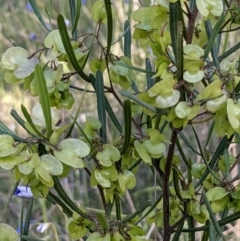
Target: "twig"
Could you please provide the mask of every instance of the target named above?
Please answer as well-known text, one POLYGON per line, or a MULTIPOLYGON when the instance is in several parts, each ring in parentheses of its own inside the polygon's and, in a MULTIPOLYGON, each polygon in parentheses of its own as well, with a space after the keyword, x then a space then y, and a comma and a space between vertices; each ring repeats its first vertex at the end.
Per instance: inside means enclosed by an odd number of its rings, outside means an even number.
POLYGON ((170 214, 169 195, 169 181, 172 165, 173 156, 177 138, 178 132, 177 130, 172 130, 171 138, 170 142, 172 143, 169 145, 166 163, 165 168, 163 175, 163 188, 162 186, 163 194, 163 201, 164 227, 164 232, 163 241, 169 241, 171 236, 172 230, 172 229, 170 225, 170 214))

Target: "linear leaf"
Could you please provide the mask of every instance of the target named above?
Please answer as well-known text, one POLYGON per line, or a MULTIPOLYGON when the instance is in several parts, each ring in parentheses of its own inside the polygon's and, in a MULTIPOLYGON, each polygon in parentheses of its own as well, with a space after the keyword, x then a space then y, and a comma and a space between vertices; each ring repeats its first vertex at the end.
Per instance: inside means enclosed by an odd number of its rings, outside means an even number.
POLYGON ((18 136, 8 128, 5 124, 0 121, 0 134, 6 134, 12 136, 14 140, 23 142, 26 141, 18 136))
POLYGON ((176 232, 172 240, 173 241, 178 241, 182 232, 183 227, 185 222, 185 218, 183 217, 180 222, 180 224, 179 224, 176 232))
POLYGON ((46 198, 50 203, 54 205, 58 204, 63 210, 63 211, 68 217, 72 217, 73 213, 69 207, 58 197, 55 195, 50 191, 49 190, 48 196, 46 198))
POLYGON ((124 32, 127 32, 124 35, 124 55, 128 57, 130 60, 131 58, 131 33, 130 24, 128 20, 126 20, 124 24, 124 32))
POLYGON ((63 45, 71 63, 73 67, 79 75, 81 77, 85 80, 85 81, 90 82, 90 81, 87 75, 84 73, 77 60, 72 47, 70 38, 68 34, 67 29, 65 24, 64 19, 62 15, 58 15, 57 21, 59 30, 63 44, 63 45))
POLYGON ((215 179, 219 181, 220 184, 223 181, 219 178, 218 178, 212 170, 210 166, 209 166, 204 154, 202 149, 200 141, 196 132, 193 126, 192 125, 192 129, 194 133, 195 138, 197 142, 198 146, 201 156, 202 159, 209 172, 215 179))
POLYGON ((197 151, 195 149, 192 144, 191 144, 183 133, 184 132, 179 132, 179 134, 182 139, 189 148, 195 153, 200 156, 202 155, 197 151))
POLYGON ((38 90, 39 94, 39 101, 41 105, 45 121, 46 127, 46 133, 47 139, 49 139, 52 132, 52 122, 50 104, 49 97, 47 88, 46 84, 46 80, 43 73, 43 70, 40 65, 36 65, 35 70, 35 77, 38 90))
MULTIPOLYGON (((155 79, 152 79, 153 74, 149 73, 146 73, 147 84, 147 88, 148 90, 153 86, 155 81, 153 80, 155 79)), ((146 58, 145 62, 146 70, 148 71, 152 71, 152 66, 149 58, 146 58)))
POLYGON ((205 24, 206 31, 208 32, 208 37, 209 37, 206 48, 205 49, 204 54, 204 58, 207 58, 209 53, 213 47, 215 43, 215 41, 224 21, 225 17, 224 12, 219 19, 212 32, 209 32, 211 24, 209 20, 206 21, 205 24))
MULTIPOLYGON (((71 10, 72 26, 73 26, 72 29, 72 33, 75 38, 77 37, 77 25, 80 17, 81 9, 81 0, 77 0, 77 3, 76 8, 75 8, 71 10), (74 16, 72 12, 74 11, 74 16)), ((75 6, 75 0, 69 0, 70 2, 74 2, 74 8, 75 6)))
POLYGON ((104 0, 105 7, 106 11, 107 19, 107 47, 106 54, 107 58, 110 52, 112 42, 113 28, 112 10, 111 5, 112 5, 111 1, 107 0, 104 0))
POLYGON ((20 126, 22 126, 22 128, 23 128, 28 132, 29 132, 24 125, 25 123, 25 121, 20 117, 16 111, 17 110, 12 109, 10 113, 20 126))
POLYGON ((31 117, 28 112, 24 105, 21 105, 21 110, 24 116, 29 124, 33 130, 38 136, 43 137, 43 134, 40 132, 39 131, 34 124, 31 117))
POLYGON ((73 121, 70 128, 69 129, 68 133, 66 134, 65 138, 69 138, 70 137, 72 132, 74 128, 74 126, 77 122, 77 119, 80 113, 81 108, 83 103, 84 98, 85 98, 86 91, 87 85, 86 87, 82 97, 78 107, 75 113, 75 116, 73 117, 73 121))
POLYGON ((31 237, 25 235, 21 235, 19 236, 25 240, 30 241, 44 241, 44 240, 31 237))
POLYGON ((108 113, 108 114, 112 121, 115 126, 120 133, 122 132, 122 127, 119 122, 117 118, 116 117, 116 116, 113 111, 112 108, 109 103, 106 97, 105 98, 105 104, 106 110, 108 113))
POLYGON ((97 103, 98 116, 100 121, 102 124, 102 126, 100 130, 100 134, 105 144, 107 141, 106 120, 105 103, 104 85, 104 83, 102 73, 99 69, 96 73, 95 90, 96 91, 97 103))
POLYGON ((232 47, 224 53, 217 58, 219 58, 219 62, 220 62, 224 59, 228 57, 230 55, 236 52, 240 47, 240 42, 238 43, 232 47))
POLYGON ((63 188, 58 178, 59 177, 53 176, 54 183, 54 187, 56 190, 58 194, 67 205, 73 210, 79 214, 79 215, 88 220, 90 220, 90 219, 86 213, 82 212, 70 198, 66 193, 63 188))
POLYGON ((205 202, 206 207, 208 210, 210 217, 211 220, 215 228, 216 233, 223 238, 224 241, 225 239, 225 238, 220 227, 218 222, 217 221, 214 213, 209 202, 209 200, 208 200, 204 190, 203 189, 202 194, 203 198, 205 202))
MULTIPOLYGON (((227 138, 227 136, 224 136, 218 146, 217 149, 213 155, 209 163, 209 167, 212 168, 214 167, 219 158, 223 153, 226 148, 227 150, 229 146, 233 137, 233 134, 231 137, 227 138)), ((206 169, 206 170, 197 183, 196 182, 195 188, 199 187, 206 178, 207 177, 209 173, 209 169, 206 169)))
MULTIPOLYGON (((127 33, 129 29, 127 28, 120 37, 111 44, 112 46, 121 40, 127 33)), ((130 26, 129 27, 130 29, 130 26)))
POLYGON ((179 12, 179 8, 181 7, 178 1, 174 3, 170 2, 169 5, 169 24, 170 30, 171 40, 173 51, 175 58, 176 60, 177 58, 177 42, 178 42, 177 38, 178 30, 179 12))
POLYGON ((208 146, 209 142, 211 139, 214 128, 215 123, 215 119, 214 122, 213 120, 208 130, 208 133, 206 142, 204 146, 204 149, 208 146))
POLYGON ((123 96, 128 98, 139 104, 145 108, 155 113, 158 113, 159 112, 158 109, 147 103, 143 101, 138 98, 136 97, 138 96, 133 95, 129 92, 125 90, 122 90, 118 92, 123 96))
POLYGON ((142 69, 137 67, 131 66, 120 62, 116 63, 121 66, 126 67, 126 68, 134 70, 138 72, 146 73, 153 74, 153 75, 157 73, 156 72, 148 70, 142 69))
POLYGON ((131 101, 129 100, 125 100, 123 104, 124 123, 124 139, 123 146, 121 152, 121 154, 124 154, 127 150, 130 144, 131 138, 131 131, 132 133, 131 126, 132 128, 131 123, 132 114, 131 109, 131 101))
POLYGON ((25 219, 24 227, 23 232, 22 234, 24 235, 28 235, 30 226, 31 218, 32 211, 34 202, 34 197, 32 197, 29 202, 27 211, 25 219))
POLYGON ((49 32, 50 30, 43 19, 43 18, 35 1, 36 0, 29 0, 29 4, 30 3, 33 10, 39 21, 40 21, 44 28, 46 28, 49 32))
POLYGON ((143 205, 132 214, 121 220, 122 225, 123 224, 128 222, 135 218, 136 216, 144 212, 144 210, 148 207, 152 206, 151 201, 152 200, 147 200, 143 205))
MULTIPOLYGON (((119 122, 114 113, 110 104, 109 103, 107 98, 105 96, 105 107, 107 112, 113 123, 119 132, 122 133, 122 127, 119 122)), ((95 78, 91 73, 89 76, 89 79, 95 89, 95 78)))

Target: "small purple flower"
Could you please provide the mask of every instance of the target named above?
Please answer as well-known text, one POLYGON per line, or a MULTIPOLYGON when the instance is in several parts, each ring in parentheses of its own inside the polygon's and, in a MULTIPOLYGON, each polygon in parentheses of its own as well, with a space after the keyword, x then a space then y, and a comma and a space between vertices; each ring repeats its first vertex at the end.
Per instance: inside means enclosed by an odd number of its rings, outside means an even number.
POLYGON ((44 233, 47 229, 49 227, 49 223, 40 223, 38 227, 36 228, 39 233, 44 233))
POLYGON ((31 198, 33 195, 31 191, 30 187, 24 186, 18 186, 14 194, 15 196, 20 197, 31 198))
POLYGON ((64 19, 65 25, 68 26, 69 26, 70 22, 68 19, 64 19))
POLYGON ((35 41, 37 38, 37 37, 36 33, 32 32, 29 34, 29 38, 31 41, 35 41))
POLYGON ((30 12, 33 12, 33 9, 30 3, 28 1, 25 5, 26 10, 30 12))
POLYGON ((86 5, 87 4, 87 0, 83 0, 81 1, 82 5, 86 5))
POLYGON ((125 3, 129 4, 130 1, 128 0, 124 0, 125 3))

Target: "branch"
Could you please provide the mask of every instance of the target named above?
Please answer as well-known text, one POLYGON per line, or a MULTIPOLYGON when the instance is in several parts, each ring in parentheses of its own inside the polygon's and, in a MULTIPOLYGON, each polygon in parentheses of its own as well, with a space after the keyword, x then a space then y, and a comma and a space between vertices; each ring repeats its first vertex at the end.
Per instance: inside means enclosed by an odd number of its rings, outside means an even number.
POLYGON ((163 241, 169 241, 171 236, 172 229, 169 222, 170 216, 169 197, 169 181, 172 165, 172 161, 177 138, 178 132, 177 130, 172 130, 171 139, 171 143, 169 146, 166 163, 164 172, 163 177, 163 188, 162 186, 163 194, 163 202, 164 228, 164 232, 163 241))

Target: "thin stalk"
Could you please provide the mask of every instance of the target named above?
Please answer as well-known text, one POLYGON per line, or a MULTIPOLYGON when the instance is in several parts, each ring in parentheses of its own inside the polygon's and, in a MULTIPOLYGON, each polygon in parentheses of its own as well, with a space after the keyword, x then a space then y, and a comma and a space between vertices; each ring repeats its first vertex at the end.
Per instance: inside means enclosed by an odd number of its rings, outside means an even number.
POLYGON ((163 241, 169 241, 171 236, 172 230, 170 223, 170 209, 169 198, 170 194, 169 189, 169 181, 171 172, 172 164, 173 157, 177 139, 178 131, 176 130, 172 130, 171 138, 170 140, 171 144, 169 146, 166 163, 165 168, 163 175, 163 188, 162 186, 163 192, 163 208, 164 220, 163 218, 164 224, 164 232, 163 241))

